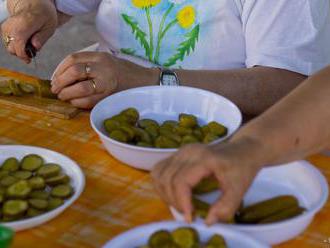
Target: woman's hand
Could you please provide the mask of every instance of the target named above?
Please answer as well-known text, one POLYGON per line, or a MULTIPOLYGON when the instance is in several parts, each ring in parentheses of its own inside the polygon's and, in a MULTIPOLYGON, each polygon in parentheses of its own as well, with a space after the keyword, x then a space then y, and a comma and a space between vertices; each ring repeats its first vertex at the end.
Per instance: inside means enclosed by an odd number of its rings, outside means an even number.
POLYGON ((159 73, 157 69, 152 69, 144 68, 129 62, 116 58, 108 53, 98 52, 80 52, 68 56, 57 68, 53 77, 52 86, 52 92, 57 95, 60 100, 69 102, 73 105, 80 108, 89 109, 93 107, 99 101, 117 91, 150 84, 154 84, 155 79, 157 82, 159 73))
POLYGON ((11 15, 1 26, 2 37, 12 37, 13 39, 8 45, 7 49, 9 53, 18 57, 28 63, 30 62, 30 59, 26 53, 25 48, 28 41, 31 40, 32 45, 39 51, 46 42, 54 33, 58 25, 57 12, 55 6, 51 0, 9 0, 8 5, 9 11, 11 15))
POLYGON ((203 178, 213 176, 219 181, 219 187, 222 192, 222 196, 212 206, 205 221, 209 226, 219 221, 228 221, 233 217, 240 204, 245 193, 251 184, 254 178, 261 167, 256 164, 250 163, 251 159, 243 159, 248 156, 240 156, 240 151, 244 152, 250 150, 243 148, 249 146, 238 144, 233 144, 227 143, 218 148, 214 148, 204 145, 192 145, 184 147, 178 151, 175 155, 163 161, 156 166, 152 173, 155 186, 161 197, 167 204, 173 206, 184 214, 186 221, 191 222, 192 218, 193 208, 191 200, 192 194, 192 190, 203 178))

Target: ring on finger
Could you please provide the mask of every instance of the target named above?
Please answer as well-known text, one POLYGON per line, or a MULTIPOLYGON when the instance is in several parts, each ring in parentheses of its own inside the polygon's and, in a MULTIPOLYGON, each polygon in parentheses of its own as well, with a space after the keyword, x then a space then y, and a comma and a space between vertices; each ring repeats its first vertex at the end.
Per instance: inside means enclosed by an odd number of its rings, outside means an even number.
POLYGON ((89 76, 91 73, 91 66, 88 64, 86 64, 85 67, 85 72, 87 77, 89 77, 89 76))
POLYGON ((6 48, 8 48, 8 46, 9 46, 11 42, 15 40, 15 38, 8 35, 5 35, 3 38, 3 43, 6 48))
POLYGON ((93 94, 97 93, 97 86, 95 80, 91 79, 90 81, 92 85, 93 91, 94 91, 93 94))

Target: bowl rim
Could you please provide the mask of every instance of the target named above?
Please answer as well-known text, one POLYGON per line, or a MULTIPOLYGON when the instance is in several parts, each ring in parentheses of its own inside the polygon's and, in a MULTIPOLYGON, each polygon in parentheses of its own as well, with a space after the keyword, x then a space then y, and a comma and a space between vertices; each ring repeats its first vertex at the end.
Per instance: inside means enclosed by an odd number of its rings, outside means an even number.
MULTIPOLYGON (((322 190, 320 199, 314 207, 295 217, 282 221, 274 223, 264 224, 254 225, 256 224, 232 224, 218 223, 214 225, 224 225, 244 231, 254 231, 262 229, 262 231, 268 231, 282 227, 283 225, 292 224, 300 221, 303 219, 307 219, 312 217, 318 212, 319 212, 326 203, 329 195, 329 186, 326 179, 319 169, 317 168, 309 162, 305 160, 295 161, 290 163, 277 165, 269 167, 265 167, 264 169, 268 169, 272 167, 284 166, 289 165, 292 163, 298 163, 302 166, 308 170, 317 177, 320 184, 321 190, 322 190)), ((173 214, 182 216, 182 214, 173 207, 169 206, 173 216, 173 214)), ((198 220, 203 222, 202 218, 198 218, 198 220)))
MULTIPOLYGON (((50 211, 44 213, 38 216, 28 218, 16 221, 6 222, 0 223, 5 226, 13 229, 16 231, 21 231, 33 228, 45 224, 45 223, 54 219, 68 208, 73 205, 75 201, 77 201, 83 192, 85 188, 86 182, 85 176, 80 167, 76 162, 67 156, 61 153, 45 148, 36 146, 24 145, 0 145, 0 151, 2 148, 7 149, 5 148, 29 149, 38 150, 41 152, 45 152, 56 155, 56 157, 61 157, 69 161, 73 165, 73 169, 77 172, 77 176, 76 180, 80 183, 77 188, 74 188, 75 192, 71 197, 64 202, 64 204, 50 211), (48 217, 53 214, 55 216, 48 217), (38 224, 32 224, 33 222, 38 224)), ((43 157, 39 152, 34 152, 37 154, 43 157)))
POLYGON ((238 236, 242 238, 248 239, 250 244, 258 245, 258 247, 271 247, 263 241, 261 241, 246 233, 238 230, 233 229, 226 225, 215 225, 209 227, 201 223, 193 223, 189 224, 181 221, 173 220, 164 220, 166 221, 153 222, 140 225, 134 227, 115 236, 104 244, 102 247, 104 248, 114 244, 118 243, 124 235, 129 235, 133 233, 137 232, 141 229, 146 228, 155 228, 155 232, 158 230, 164 230, 182 227, 192 227, 196 229, 202 229, 202 231, 208 230, 215 234, 223 232, 227 233, 222 235, 226 238, 226 234, 233 235, 238 236))
POLYGON ((122 143, 111 138, 104 134, 102 131, 97 128, 93 117, 94 117, 96 110, 106 101, 111 97, 115 96, 119 96, 127 93, 131 91, 141 90, 146 89, 146 90, 151 89, 185 89, 194 91, 198 91, 213 95, 223 100, 237 111, 239 120, 237 129, 233 131, 233 133, 220 138, 206 145, 214 145, 219 143, 227 139, 233 135, 240 128, 242 124, 243 118, 241 110, 232 101, 225 97, 216 93, 202 89, 186 86, 144 86, 142 87, 132 88, 127 90, 121 91, 107 97, 102 100, 95 105, 91 112, 90 117, 90 122, 93 129, 101 138, 121 147, 126 148, 133 149, 137 151, 151 152, 160 153, 172 153, 177 151, 181 148, 154 148, 140 147, 128 144, 122 143))

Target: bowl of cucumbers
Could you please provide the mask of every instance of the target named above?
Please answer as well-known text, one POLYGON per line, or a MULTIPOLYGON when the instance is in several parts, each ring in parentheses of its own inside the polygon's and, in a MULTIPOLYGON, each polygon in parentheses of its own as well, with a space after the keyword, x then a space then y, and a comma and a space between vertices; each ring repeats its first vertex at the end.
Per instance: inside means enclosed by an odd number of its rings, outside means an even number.
POLYGON ((268 248, 269 246, 261 242, 254 239, 243 233, 236 231, 224 226, 208 227, 201 224, 194 224, 188 225, 181 222, 172 222, 168 221, 166 222, 159 222, 137 227, 119 235, 104 245, 104 248, 124 247, 127 248, 159 248, 163 247, 174 248, 185 248, 189 247, 214 248, 268 248))
POLYGON ((172 154, 184 145, 195 143, 214 144, 221 142, 233 134, 241 126, 242 116, 240 110, 229 100, 221 96, 214 93, 199 89, 187 87, 169 87, 150 86, 127 90, 117 93, 106 98, 95 106, 91 114, 91 125, 100 138, 109 153, 122 162, 137 168, 145 170, 151 170, 154 165, 172 154))
POLYGON ((0 146, 0 210, 1 214, 0 219, 0 224, 11 228, 18 231, 34 227, 44 223, 55 217, 61 213, 75 201, 79 197, 83 190, 85 183, 84 175, 79 167, 75 162, 63 155, 46 149, 36 147, 24 146, 10 145, 8 146, 0 146))
MULTIPOLYGON (((233 220, 226 225, 236 230, 245 232, 255 238, 265 243, 273 245, 287 241, 301 234, 308 226, 312 221, 316 213, 320 211, 326 202, 328 197, 328 185, 324 176, 313 166, 306 161, 296 161, 288 164, 266 168, 260 172, 244 197, 243 201, 233 220)), ((198 223, 203 223, 203 219, 206 217, 211 204, 217 200, 221 195, 218 184, 214 178, 206 178, 199 183, 193 191, 193 196, 192 201, 194 206, 195 220, 198 223)), ((183 220, 182 214, 175 209, 171 207, 171 212, 176 220, 183 220)))

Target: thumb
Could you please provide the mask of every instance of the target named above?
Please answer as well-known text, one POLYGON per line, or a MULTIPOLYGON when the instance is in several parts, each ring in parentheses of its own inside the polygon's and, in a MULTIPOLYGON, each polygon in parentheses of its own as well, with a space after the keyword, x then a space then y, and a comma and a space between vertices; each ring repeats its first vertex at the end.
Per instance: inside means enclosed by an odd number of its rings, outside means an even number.
POLYGON ((32 45, 39 51, 53 34, 54 32, 53 30, 49 28, 50 29, 45 29, 41 30, 32 36, 31 41, 32 45))

